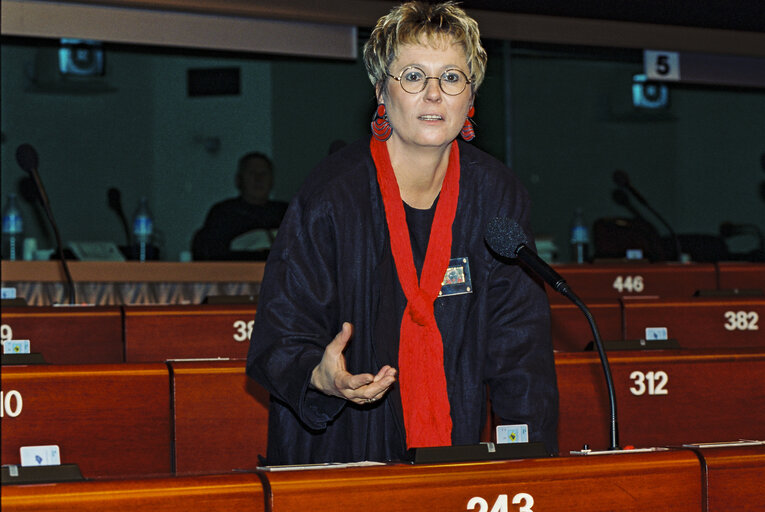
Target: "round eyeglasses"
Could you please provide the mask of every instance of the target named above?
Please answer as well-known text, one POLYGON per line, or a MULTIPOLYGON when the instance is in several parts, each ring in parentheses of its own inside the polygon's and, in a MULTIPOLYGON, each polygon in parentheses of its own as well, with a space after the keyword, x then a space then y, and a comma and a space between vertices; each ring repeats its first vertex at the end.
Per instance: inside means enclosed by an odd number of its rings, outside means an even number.
POLYGON ((428 80, 433 79, 438 80, 440 88, 445 94, 453 96, 460 95, 471 82, 467 77, 464 72, 458 69, 448 69, 442 73, 439 77, 433 77, 427 76, 423 70, 417 67, 407 67, 397 76, 386 73, 389 77, 399 82, 404 91, 411 94, 416 94, 423 91, 426 87, 428 80))

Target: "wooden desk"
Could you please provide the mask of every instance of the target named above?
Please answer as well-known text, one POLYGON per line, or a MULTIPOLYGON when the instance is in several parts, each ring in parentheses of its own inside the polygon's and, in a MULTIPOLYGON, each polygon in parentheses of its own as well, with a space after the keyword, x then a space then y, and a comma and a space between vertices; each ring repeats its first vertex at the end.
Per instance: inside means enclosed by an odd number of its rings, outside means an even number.
POLYGON ((56 444, 60 446, 61 463, 77 463, 85 478, 121 477, 135 475, 171 475, 170 420, 170 403, 168 370, 164 364, 121 365, 80 365, 4 367, 2 371, 3 399, 11 406, 5 408, 2 418, 2 464, 20 464, 19 448, 23 446, 56 444))
POLYGON ((590 512, 664 510, 697 512, 701 510, 700 461, 688 450, 655 453, 517 460, 513 461, 415 466, 404 465, 326 470, 275 472, 266 473, 273 511, 363 510, 369 512, 440 510, 469 511, 575 511, 586 510, 590 512))
POLYGON ((735 288, 744 289, 759 289, 765 291, 765 263, 739 262, 721 262, 717 264, 718 278, 718 285, 720 289, 731 289, 735 288))
POLYGON ((666 328, 668 337, 677 340, 681 348, 702 348, 765 347, 765 296, 759 297, 727 297, 723 298, 697 297, 682 299, 632 299, 623 301, 624 326, 626 339, 648 339, 646 328, 666 328))
POLYGON ((170 359, 201 358, 246 358, 249 345, 249 340, 256 309, 252 303, 241 305, 194 305, 124 306, 125 350, 126 362, 155 362, 170 359))
MULTIPOLYGON (((603 298, 617 299, 623 296, 691 297, 699 289, 717 289, 717 272, 714 264, 647 263, 621 264, 600 263, 582 265, 572 264, 556 265, 555 269, 568 283, 574 292, 582 299, 603 298)), ((561 302, 569 300, 546 286, 551 301, 561 302)))
POLYGON ((689 450, 651 453, 418 466, 394 465, 358 468, 228 474, 211 476, 88 482, 3 487, 2 510, 44 512, 64 510, 88 512, 136 510, 171 512, 232 510, 273 511, 362 510, 372 512, 438 510, 543 510, 549 512, 579 510, 594 512, 618 511, 671 510, 675 512, 699 512, 703 506, 699 459, 689 450))
POLYGON ((259 463, 258 455, 266 456, 269 395, 265 389, 246 376, 244 361, 231 362, 217 362, 171 363, 174 401, 174 439, 176 454, 176 474, 180 475, 225 472, 237 469, 254 469, 259 463))
POLYGON ((98 306, 92 307, 74 307, 29 306, 25 307, 2 307, 2 322, 4 335, 7 328, 11 329, 13 339, 29 339, 32 352, 42 353, 47 363, 66 364, 97 363, 117 363, 123 361, 122 324, 122 315, 119 307, 98 306))
POLYGON ((707 512, 725 512, 737 510, 750 512, 765 511, 765 492, 762 487, 765 482, 765 445, 745 447, 710 447, 697 449, 702 458, 706 487, 707 512))
POLYGON ((260 479, 254 474, 237 473, 233 474, 179 478, 152 478, 129 480, 107 480, 52 484, 2 486, 2 510, 18 512, 58 512, 63 510, 82 512, 120 512, 129 511, 172 512, 265 511, 265 502, 260 479))
MULTIPOLYGON (((620 444, 641 447, 679 445, 684 443, 744 439, 765 439, 765 348, 726 349, 673 351, 610 352, 609 359, 616 390, 620 444)), ((605 382, 597 353, 557 353, 555 357, 560 395, 559 446, 562 454, 581 449, 585 442, 593 449, 605 449, 608 445, 608 423, 609 411, 605 382)))
MULTIPOLYGON (((594 339, 590 326, 581 310, 571 302, 564 303, 551 303, 551 328, 553 348, 559 351, 582 351, 594 339)), ((622 340, 622 315, 620 302, 614 299, 610 300, 594 299, 585 302, 597 324, 602 340, 622 340)))

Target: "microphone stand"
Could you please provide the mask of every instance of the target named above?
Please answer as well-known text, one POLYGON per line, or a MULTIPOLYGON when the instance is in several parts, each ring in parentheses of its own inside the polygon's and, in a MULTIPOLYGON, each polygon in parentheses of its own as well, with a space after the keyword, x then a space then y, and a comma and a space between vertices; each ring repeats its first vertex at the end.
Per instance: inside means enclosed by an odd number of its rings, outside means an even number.
POLYGON ((57 247, 57 255, 61 262, 65 275, 67 281, 69 304, 72 305, 76 304, 75 289, 74 282, 64 254, 62 240, 56 223, 53 216, 49 201, 38 172, 36 168, 32 168, 30 172, 40 193, 40 198, 49 221, 53 229, 57 247))
POLYGON ((675 257, 677 261, 682 261, 682 254, 681 245, 678 237, 672 228, 663 216, 649 204, 647 200, 632 186, 627 175, 624 171, 618 170, 614 172, 613 178, 615 183, 621 188, 625 188, 647 209, 667 228, 674 243, 675 249, 675 257))
POLYGON ((543 278, 550 286, 573 302, 584 314, 590 326, 602 366, 608 392, 610 407, 610 443, 609 450, 618 450, 618 434, 617 413, 615 391, 609 364, 601 337, 594 318, 589 309, 584 303, 572 290, 564 278, 545 262, 532 250, 523 243, 518 246, 515 251, 515 256, 522 262, 543 278))
POLYGON ((571 289, 564 279, 533 250, 526 245, 527 241, 525 233, 518 223, 512 219, 497 217, 489 223, 485 239, 490 249, 501 256, 508 258, 517 258, 526 266, 538 275, 555 290, 568 298, 585 314, 592 331, 604 373, 610 404, 610 445, 609 450, 619 450, 618 441, 618 430, 615 392, 609 364, 601 337, 594 319, 588 308, 571 289))
POLYGON ((681 245, 678 237, 667 221, 653 208, 647 202, 643 201, 642 204, 667 228, 674 243, 675 249, 675 256, 677 261, 682 261, 682 254, 681 245))
POLYGON ((38 171, 39 159, 36 151, 30 144, 24 143, 17 147, 16 154, 17 162, 21 168, 31 176, 33 180, 38 193, 39 198, 48 219, 53 229, 57 245, 57 253, 65 274, 68 287, 69 304, 72 305, 76 304, 74 280, 73 281, 64 253, 64 249, 61 237, 50 206, 50 203, 38 171))
POLYGON ((562 294, 571 300, 584 314, 590 326, 594 339, 594 343, 597 349, 605 377, 608 392, 610 407, 610 443, 609 450, 619 450, 618 439, 618 428, 615 392, 610 367, 599 331, 593 316, 589 309, 579 297, 566 285, 557 290, 562 294))

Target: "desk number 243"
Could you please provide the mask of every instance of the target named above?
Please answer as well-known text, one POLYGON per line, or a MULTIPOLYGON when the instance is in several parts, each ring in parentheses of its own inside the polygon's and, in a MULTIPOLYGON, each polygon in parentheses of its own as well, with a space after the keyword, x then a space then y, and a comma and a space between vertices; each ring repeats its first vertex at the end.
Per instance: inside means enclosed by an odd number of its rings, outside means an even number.
MULTIPOLYGON (((489 504, 487 500, 481 497, 474 497, 469 500, 466 510, 480 512, 510 512, 508 501, 508 495, 502 494, 498 496, 491 509, 489 509, 489 504)), ((512 499, 512 504, 517 505, 521 505, 517 512, 533 512, 532 508, 534 504, 534 499, 530 494, 524 493, 517 493, 512 499)))

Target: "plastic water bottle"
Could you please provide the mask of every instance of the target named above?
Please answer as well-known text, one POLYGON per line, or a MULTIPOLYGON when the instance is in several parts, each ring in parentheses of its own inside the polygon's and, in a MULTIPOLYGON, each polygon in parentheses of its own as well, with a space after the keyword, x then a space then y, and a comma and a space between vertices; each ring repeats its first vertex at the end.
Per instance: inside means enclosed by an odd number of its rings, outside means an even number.
POLYGON ((150 211, 147 198, 145 196, 140 199, 139 204, 133 216, 133 244, 137 251, 138 260, 142 262, 147 260, 147 250, 151 245, 154 226, 153 218, 150 211))
POLYGON ((573 262, 581 264, 588 261, 588 251, 589 239, 588 228, 584 221, 582 208, 576 208, 574 214, 571 225, 571 237, 570 241, 571 247, 571 258, 573 262))
POLYGON ((23 247, 23 235, 24 229, 22 216, 17 204, 16 194, 12 193, 8 195, 7 202, 2 213, 2 259, 12 260, 20 260, 22 255, 23 247))

